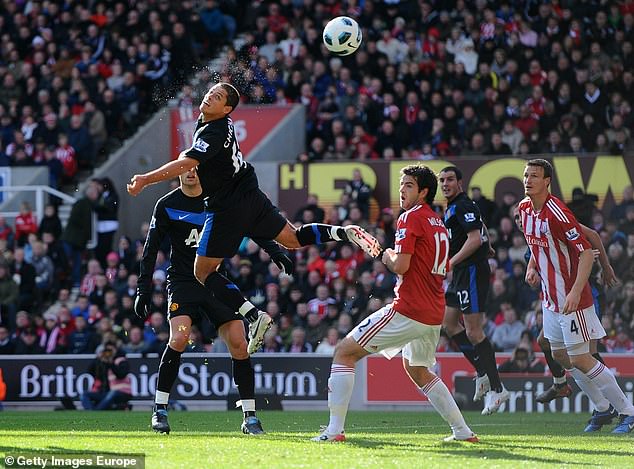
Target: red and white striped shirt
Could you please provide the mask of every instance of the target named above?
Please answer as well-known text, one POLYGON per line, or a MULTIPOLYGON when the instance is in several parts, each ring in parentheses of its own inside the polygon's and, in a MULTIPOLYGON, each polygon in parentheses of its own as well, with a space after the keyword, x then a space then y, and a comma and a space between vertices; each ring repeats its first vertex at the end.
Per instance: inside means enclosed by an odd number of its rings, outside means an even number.
MULTIPOLYGON (((567 295, 571 290, 576 278, 579 262, 580 253, 592 247, 582 233, 580 225, 566 205, 556 197, 550 194, 540 212, 534 212, 532 202, 528 197, 520 202, 519 207, 525 238, 536 264, 541 280, 543 299, 543 306, 554 312, 561 312, 567 295)), ((593 299, 589 285, 586 281, 577 309, 582 310, 593 305, 593 299)))
POLYGON ((394 252, 411 254, 410 266, 407 272, 399 276, 395 290, 395 299, 392 308, 403 315, 426 325, 441 325, 444 315, 445 303, 443 283, 446 274, 449 252, 449 236, 443 222, 428 204, 414 206, 398 217, 394 252))

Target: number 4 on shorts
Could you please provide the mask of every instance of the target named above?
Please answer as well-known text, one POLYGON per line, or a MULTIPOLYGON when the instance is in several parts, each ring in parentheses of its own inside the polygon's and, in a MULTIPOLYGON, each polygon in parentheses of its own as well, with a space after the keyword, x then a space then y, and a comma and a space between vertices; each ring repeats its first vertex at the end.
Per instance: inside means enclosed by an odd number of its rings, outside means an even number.
POLYGON ((570 328, 570 332, 572 333, 579 334, 579 329, 574 319, 572 320, 571 321, 570 328))

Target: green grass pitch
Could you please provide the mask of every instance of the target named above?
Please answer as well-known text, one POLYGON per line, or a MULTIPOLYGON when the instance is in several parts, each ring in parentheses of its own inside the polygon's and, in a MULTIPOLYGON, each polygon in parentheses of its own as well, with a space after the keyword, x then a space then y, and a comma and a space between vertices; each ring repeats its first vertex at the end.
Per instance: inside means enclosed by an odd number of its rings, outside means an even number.
POLYGON ((258 437, 240 434, 241 413, 237 412, 170 412, 171 435, 156 434, 149 429, 149 412, 22 412, 6 411, 0 413, 0 466, 4 466, 4 456, 23 451, 47 453, 102 452, 107 454, 142 453, 146 455, 146 468, 243 468, 256 469, 279 468, 487 468, 601 467, 634 468, 634 434, 619 436, 610 434, 611 425, 598 434, 586 435, 580 434, 588 415, 552 414, 501 414, 485 417, 469 412, 465 417, 482 440, 479 444, 442 442, 442 438, 450 434, 448 426, 434 412, 350 412, 347 422, 347 439, 346 443, 324 444, 307 441, 318 433, 319 425, 327 422, 327 411, 320 412, 272 411, 258 413, 268 434, 258 437))

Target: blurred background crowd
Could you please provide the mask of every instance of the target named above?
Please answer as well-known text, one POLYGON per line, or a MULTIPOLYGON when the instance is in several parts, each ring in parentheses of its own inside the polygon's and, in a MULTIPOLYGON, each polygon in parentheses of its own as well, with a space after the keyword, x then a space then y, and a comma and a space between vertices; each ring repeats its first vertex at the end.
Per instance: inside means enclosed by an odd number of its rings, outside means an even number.
MULTIPOLYGON (((267 105, 302 103, 306 109, 307 150, 296 157, 298 161, 455 158, 470 155, 509 156, 535 154, 622 154, 631 151, 634 116, 628 99, 634 90, 634 2, 624 1, 388 1, 290 0, 268 1, 13 1, 3 0, 0 21, 0 166, 48 165, 52 187, 72 187, 169 99, 195 108, 212 79, 227 79, 239 87, 244 103, 267 105), (331 17, 344 14, 356 18, 365 33, 362 48, 350 57, 331 57, 321 43, 321 28, 331 17), (220 53, 223 60, 216 74, 203 65, 220 53)), ((146 323, 135 318, 132 306, 147 223, 116 239, 118 196, 109 180, 91 179, 63 227, 53 202, 38 222, 27 203, 12 224, 0 218, 0 353, 92 353, 101 342, 116 340, 126 352, 161 352, 169 333, 166 321, 165 270, 170 263, 167 250, 159 254, 154 278, 153 313, 146 323), (88 249, 85 217, 97 215, 99 237, 96 249, 88 249)), ((391 300, 395 276, 351 245, 329 245, 293 252, 296 270, 292 277, 282 274, 253 242, 245 241, 238 255, 226 261, 225 269, 252 303, 274 316, 276 325, 266 336, 265 352, 332 352, 336 344, 356 323, 391 300)), ((508 192, 498 205, 472 186, 467 193, 478 203, 496 248, 484 329, 498 350, 512 351, 521 343, 532 353, 542 323, 538 294, 524 283, 526 243, 512 220, 512 208, 523 195, 508 192)), ((596 198, 578 188, 568 202, 580 221, 599 232, 623 287, 606 292, 595 274, 593 280, 608 336, 600 343, 605 352, 634 352, 634 193, 627 187, 622 201, 607 213, 596 207, 596 198)), ((387 207, 370 219, 371 189, 356 172, 351 178, 338 205, 326 210, 313 195, 291 219, 297 222, 360 223, 391 247, 397 214, 387 207)), ((226 351, 209 322, 202 321, 191 336, 190 351, 226 351)), ((442 337, 439 351, 454 351, 453 345, 442 337)))

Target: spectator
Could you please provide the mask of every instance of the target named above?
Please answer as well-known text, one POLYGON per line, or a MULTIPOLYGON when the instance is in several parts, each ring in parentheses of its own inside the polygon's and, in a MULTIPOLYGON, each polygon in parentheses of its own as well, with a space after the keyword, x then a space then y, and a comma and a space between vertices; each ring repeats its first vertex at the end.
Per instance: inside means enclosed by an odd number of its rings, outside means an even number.
POLYGON ((38 229, 37 221, 35 216, 32 212, 30 204, 24 200, 20 205, 20 213, 15 219, 15 237, 18 246, 24 246, 27 241, 29 234, 36 234, 38 229))
POLYGON ((316 353, 320 353, 324 354, 333 355, 337 344, 341 341, 339 333, 336 327, 330 327, 327 331, 326 336, 321 339, 315 350, 316 353))
POLYGON ((15 350, 15 345, 10 336, 10 331, 7 325, 3 324, 0 324, 0 355, 13 355, 15 350))
POLYGON ((19 299, 19 287, 12 277, 8 266, 2 261, 0 264, 0 323, 5 324, 11 324, 13 321, 13 315, 15 314, 19 299))
POLYGON ((131 383, 129 374, 129 364, 124 355, 117 347, 115 342, 106 342, 97 348, 96 357, 89 368, 89 372, 94 378, 93 386, 90 391, 81 394, 81 401, 85 410, 110 410, 127 408, 128 401, 132 398, 131 391, 131 383))
POLYGON ((33 244, 32 264, 35 270, 36 275, 35 279, 35 283, 37 294, 41 299, 46 300, 53 284, 55 272, 55 267, 51 259, 46 252, 46 245, 41 241, 37 240, 33 244))
POLYGON ((78 167, 75 149, 69 144, 68 136, 63 133, 59 133, 57 145, 55 149, 55 157, 62 162, 63 169, 62 180, 62 184, 72 184, 75 180, 78 167))
POLYGON ((471 197, 478 207, 482 216, 482 220, 486 225, 490 225, 496 214, 497 210, 497 205, 492 201, 482 194, 480 186, 472 186, 471 189, 471 197))
POLYGON ((4 240, 9 248, 13 247, 13 243, 14 237, 13 229, 8 223, 7 225, 6 219, 2 216, 0 216, 0 240, 4 240))
POLYGON ((41 354, 45 353, 44 349, 40 345, 38 342, 38 337, 35 329, 31 328, 27 328, 20 334, 15 343, 15 355, 41 354))
POLYGON ((14 252, 13 263, 11 266, 10 271, 12 278, 18 286, 19 290, 19 298, 17 302, 18 309, 30 310, 32 308, 34 301, 34 295, 36 284, 36 271, 32 264, 25 261, 24 248, 16 248, 14 252))
POLYGON ((69 335, 68 342, 68 354, 84 354, 93 353, 97 346, 96 341, 96 337, 89 327, 84 316, 79 315, 74 318, 74 322, 75 330, 69 335))
POLYGON ((356 203, 362 213, 364 220, 368 220, 370 199, 372 192, 372 188, 363 180, 360 169, 354 169, 353 172, 352 178, 346 185, 346 186, 343 192, 349 196, 351 201, 356 203))
POLYGON ((143 353, 147 347, 147 345, 144 340, 143 330, 139 327, 132 327, 128 335, 128 342, 122 347, 123 353, 143 353))
MULTIPOLYGON (((77 166, 82 169, 93 169, 95 161, 95 150, 93 146, 93 140, 90 131, 85 124, 89 116, 93 120, 95 111, 94 106, 90 106, 94 115, 87 116, 87 114, 83 115, 76 114, 70 117, 70 127, 68 131, 68 145, 73 148, 75 155, 75 162, 77 166)), ((99 125, 97 122, 95 125, 99 125)))
POLYGON ((606 348, 607 352, 614 353, 630 353, 634 352, 634 341, 629 337, 629 333, 628 329, 624 326, 620 326, 616 328, 616 333, 614 336, 608 337, 605 343, 606 348))
POLYGON ((62 226, 61 221, 58 215, 56 206, 52 204, 46 204, 44 211, 44 216, 40 222, 37 234, 41 239, 43 232, 51 233, 58 240, 62 233, 62 226))
POLYGON ((317 223, 324 223, 325 214, 324 210, 319 206, 319 202, 317 194, 309 194, 305 205, 300 208, 297 212, 295 216, 295 221, 300 221, 303 223, 308 223, 304 219, 305 211, 310 211, 312 215, 312 222, 317 223))
POLYGON ((539 361, 531 363, 529 350, 522 347, 516 347, 513 351, 513 355, 511 359, 504 362, 497 368, 500 373, 544 373, 544 366, 539 361))
POLYGON ((297 326, 292 332, 291 337, 291 344, 285 348, 285 352, 292 353, 301 353, 312 352, 313 348, 311 344, 306 341, 306 333, 304 329, 297 326))
POLYGON ((572 200, 567 205, 581 224, 588 226, 592 226, 592 217, 594 212, 597 208, 595 204, 598 200, 598 196, 591 194, 585 194, 582 188, 577 187, 572 190, 572 200))
POLYGON ((630 184, 629 186, 625 187, 623 191, 621 201, 614 206, 610 214, 610 220, 620 221, 625 218, 626 212, 627 207, 634 206, 634 190, 630 184))
POLYGON ((507 352, 512 352, 519 342, 521 335, 524 330, 524 326, 522 322, 518 320, 516 311, 510 304, 506 303, 502 307, 504 322, 497 326, 493 334, 492 340, 497 350, 507 352))
POLYGON ((99 192, 100 196, 94 209, 97 215, 97 230, 98 240, 95 254, 101 265, 105 267, 107 254, 112 251, 112 247, 114 236, 119 227, 118 216, 118 210, 119 198, 112 181, 108 178, 102 179, 93 179, 92 183, 96 186, 99 192))
POLYGON ((80 198, 73 206, 65 229, 61 238, 64 243, 67 255, 71 262, 72 270, 71 278, 73 287, 79 287, 81 282, 82 256, 86 248, 87 244, 91 239, 93 235, 93 225, 92 220, 93 208, 96 203, 99 196, 98 189, 92 185, 88 185, 84 192, 84 197, 80 198))

